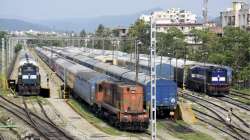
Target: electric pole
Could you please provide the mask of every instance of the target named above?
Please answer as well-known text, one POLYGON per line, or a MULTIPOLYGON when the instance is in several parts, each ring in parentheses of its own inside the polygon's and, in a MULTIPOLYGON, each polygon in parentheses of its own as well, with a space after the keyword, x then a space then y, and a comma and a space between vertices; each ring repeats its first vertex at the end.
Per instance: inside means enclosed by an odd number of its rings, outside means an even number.
POLYGON ((5 72, 5 42, 4 44, 5 41, 3 37, 2 39, 2 60, 1 58, 2 62, 2 66, 1 64, 2 70, 2 71, 3 76, 5 72))
POLYGON ((1 67, 2 71, 2 78, 3 76, 2 83, 4 89, 5 89, 6 71, 7 67, 6 69, 5 55, 6 57, 5 50, 5 40, 6 39, 2 38, 2 60, 1 58, 2 63, 1 67))
POLYGON ((150 56, 150 65, 151 71, 150 76, 151 84, 151 100, 150 104, 151 108, 150 109, 151 129, 151 138, 152 140, 156 140, 157 128, 156 127, 156 71, 155 67, 156 49, 156 23, 154 17, 154 13, 152 13, 151 18, 151 34, 150 56))

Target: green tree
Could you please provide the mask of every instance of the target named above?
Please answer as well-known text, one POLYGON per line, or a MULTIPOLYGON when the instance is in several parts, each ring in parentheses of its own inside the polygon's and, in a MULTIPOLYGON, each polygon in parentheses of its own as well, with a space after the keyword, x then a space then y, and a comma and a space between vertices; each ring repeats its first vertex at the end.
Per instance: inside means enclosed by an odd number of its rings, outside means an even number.
MULTIPOLYGON (((142 43, 142 47, 139 49, 140 53, 144 53, 148 54, 149 53, 150 39, 150 25, 145 23, 144 20, 142 20, 138 19, 129 29, 129 30, 128 34, 130 38, 132 38, 140 40, 142 43)), ((130 46, 131 49, 135 47, 131 46, 130 46)))
POLYGON ((103 39, 99 39, 95 40, 94 48, 100 49, 104 48, 105 49, 113 49, 111 41, 108 39, 112 36, 112 32, 109 28, 105 28, 102 24, 100 24, 97 29, 95 33, 95 36, 98 37, 102 38, 103 39))
POLYGON ((83 29, 80 33, 80 37, 86 37, 86 31, 83 29))
POLYGON ((247 65, 247 64, 250 60, 249 55, 250 55, 249 50, 250 39, 250 34, 247 32, 239 28, 230 27, 226 27, 224 30, 224 36, 223 36, 221 41, 224 47, 222 51, 223 51, 227 52, 230 57, 231 55, 232 61, 229 61, 229 65, 236 67, 236 66, 243 67, 247 65))
POLYGON ((0 45, 2 45, 2 39, 1 41, 2 38, 6 38, 7 33, 3 31, 0 31, 0 41, 0 45))
POLYGON ((100 24, 97 29, 95 33, 96 36, 99 37, 104 37, 105 27, 101 24, 100 24))
POLYGON ((3 31, 0 31, 0 38, 6 37, 7 33, 3 31))
POLYGON ((157 33, 157 51, 159 55, 163 56, 180 57, 182 54, 182 57, 184 52, 183 52, 185 45, 184 38, 185 38, 184 34, 177 28, 173 27, 166 32, 168 33, 161 33, 163 32, 157 33))
MULTIPOLYGON (((202 44, 200 48, 194 52, 191 52, 189 55, 192 59, 197 61, 201 60, 206 61, 214 61, 213 57, 209 57, 209 55, 214 55, 215 57, 214 53, 218 52, 221 49, 220 39, 215 33, 210 31, 209 29, 205 29, 201 30, 194 29, 190 31, 190 33, 194 38, 194 40, 196 43, 201 42, 202 44), (206 58, 207 57, 202 54, 207 53, 208 53, 208 57, 206 58), (208 60, 205 59, 209 58, 208 59, 208 60), (210 60, 211 59, 213 60, 210 60)), ((219 58, 221 56, 217 55, 215 55, 219 58)))
POLYGON ((22 45, 21 44, 17 44, 15 47, 15 53, 19 52, 22 48, 22 45))

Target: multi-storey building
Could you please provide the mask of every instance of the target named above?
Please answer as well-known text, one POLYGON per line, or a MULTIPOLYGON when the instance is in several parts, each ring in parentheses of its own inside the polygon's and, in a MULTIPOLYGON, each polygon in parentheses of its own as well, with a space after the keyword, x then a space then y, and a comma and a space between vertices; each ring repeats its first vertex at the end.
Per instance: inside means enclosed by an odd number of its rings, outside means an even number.
POLYGON ((196 15, 192 14, 191 11, 182 10, 178 8, 178 9, 173 8, 171 9, 170 9, 166 11, 158 11, 154 12, 154 16, 157 21, 158 24, 193 24, 197 22, 196 15))
POLYGON ((232 8, 229 8, 225 11, 221 12, 221 16, 222 26, 223 28, 227 26, 239 27, 243 29, 249 30, 250 32, 250 11, 249 4, 246 3, 248 2, 241 0, 234 0, 232 3, 232 8))
MULTIPOLYGON (((171 9, 164 11, 157 11, 153 12, 154 19, 156 20, 157 28, 156 27, 157 32, 168 32, 169 29, 173 27, 176 27, 186 35, 186 37, 185 41, 189 44, 197 44, 197 42, 194 42, 193 36, 189 34, 192 29, 196 29, 199 30, 203 29, 203 24, 199 23, 197 23, 197 19, 196 15, 191 13, 191 11, 184 10, 172 8, 171 9)), ((151 15, 142 15, 140 18, 140 19, 145 21, 146 23, 150 23, 150 19, 151 15)))

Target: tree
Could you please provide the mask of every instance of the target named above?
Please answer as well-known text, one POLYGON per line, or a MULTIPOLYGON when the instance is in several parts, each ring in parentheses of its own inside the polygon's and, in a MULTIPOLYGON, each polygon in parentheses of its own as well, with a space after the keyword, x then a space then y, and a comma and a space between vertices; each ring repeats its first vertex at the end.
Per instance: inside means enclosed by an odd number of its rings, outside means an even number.
POLYGON ((112 36, 115 37, 119 37, 119 33, 120 34, 118 29, 113 29, 112 32, 112 36))
POLYGON ((22 45, 21 44, 17 44, 15 47, 15 53, 19 52, 22 48, 22 45))
POLYGON ((104 36, 104 32, 105 28, 102 24, 100 24, 97 29, 95 33, 96 36, 99 37, 103 37, 104 36))
POLYGON ((0 31, 0 45, 2 45, 2 41, 1 38, 6 38, 7 33, 3 31, 0 31))
MULTIPOLYGON (((189 51, 189 56, 194 59, 192 60, 200 61, 198 60, 210 61, 209 58, 213 58, 214 57, 209 57, 209 55, 215 53, 213 52, 220 51, 218 50, 222 48, 221 47, 219 42, 219 38, 215 33, 210 31, 209 29, 205 29, 201 30, 194 29, 190 31, 190 33, 194 38, 194 40, 196 43, 201 42, 202 44, 201 48, 195 51, 197 52, 190 53, 189 51), (203 55, 201 55, 205 53, 208 53, 208 60, 204 60, 207 59, 203 57, 206 57, 203 55)), ((210 60, 213 61, 215 60, 210 60)))
MULTIPOLYGON (((150 25, 145 23, 144 20, 142 20, 138 19, 129 29, 129 30, 128 34, 130 38, 133 38, 141 41, 142 42, 142 46, 143 47, 139 48, 140 53, 147 53, 147 54, 149 53, 150 39, 150 25)), ((132 48, 133 48, 133 46, 129 47, 132 48)))
POLYGON ((2 38, 6 36, 8 34, 6 32, 2 31, 0 31, 0 38, 2 38))
POLYGON ((98 37, 102 38, 103 39, 98 39, 95 41, 94 48, 101 49, 113 49, 112 44, 110 39, 109 41, 109 37, 113 36, 112 35, 112 31, 108 28, 106 28, 101 24, 100 24, 97 29, 95 33, 95 36, 98 37))
POLYGON ((180 57, 181 54, 183 57, 183 52, 185 45, 184 38, 185 38, 184 34, 177 28, 173 27, 166 32, 168 33, 162 33, 164 32, 157 33, 157 53, 162 56, 172 56, 170 57, 176 56, 180 57))
POLYGON ((80 33, 80 37, 86 37, 86 31, 83 29, 80 33))

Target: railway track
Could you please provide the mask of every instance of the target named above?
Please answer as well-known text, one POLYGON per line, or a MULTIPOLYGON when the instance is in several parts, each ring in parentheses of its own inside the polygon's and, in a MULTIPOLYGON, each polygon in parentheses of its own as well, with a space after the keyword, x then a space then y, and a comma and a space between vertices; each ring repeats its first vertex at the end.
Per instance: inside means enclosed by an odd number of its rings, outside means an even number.
POLYGON ((246 100, 250 100, 250 96, 248 95, 244 95, 233 92, 230 92, 230 95, 232 95, 242 98, 246 100))
MULTIPOLYGON (((37 97, 36 100, 41 110, 41 111, 46 119, 53 125, 56 127, 58 126, 52 121, 54 120, 51 120, 51 119, 46 112, 46 111, 43 106, 41 102, 37 97)), ((60 129, 60 128, 59 127, 59 129, 60 129)))
POLYGON ((235 100, 241 103, 249 106, 250 104, 248 101, 250 100, 250 95, 245 93, 240 92, 235 90, 230 90, 230 94, 231 96, 230 97, 234 99, 232 100, 235 100), (233 98, 233 97, 237 97, 238 98, 233 98), (243 100, 240 100, 241 99, 243 100))
POLYGON ((33 113, 29 110, 27 105, 25 97, 23 97, 23 103, 24 107, 22 107, 12 102, 6 98, 2 96, 0 96, 0 107, 6 110, 16 116, 22 120, 36 131, 38 135, 45 139, 50 140, 73 140, 72 136, 69 135, 56 126, 52 124, 48 121, 33 113))
POLYGON ((186 93, 182 94, 183 98, 184 98, 193 102, 194 102, 203 108, 204 108, 214 115, 209 115, 201 111, 193 110, 199 115, 197 115, 197 119, 198 119, 213 126, 217 126, 214 128, 217 128, 218 127, 216 123, 212 124, 211 120, 207 120, 206 118, 208 117, 220 123, 225 126, 226 126, 227 130, 222 128, 218 129, 220 130, 228 134, 228 133, 232 132, 230 133, 235 134, 235 135, 231 137, 236 137, 239 139, 248 139, 248 136, 250 133, 245 129, 249 130, 249 125, 242 119, 238 116, 236 114, 232 113, 232 115, 234 118, 234 120, 237 120, 237 124, 236 121, 232 122, 231 124, 227 122, 226 117, 227 109, 212 102, 202 98, 198 96, 192 95, 190 93, 184 92, 186 93), (227 128, 228 129, 230 129, 230 132, 228 132, 227 128), (240 126, 239 124, 240 122, 240 126))
POLYGON ((219 100, 229 103, 238 107, 247 111, 250 111, 250 106, 245 103, 245 102, 237 100, 231 97, 232 96, 225 95, 224 97, 216 98, 219 100))
POLYGON ((230 94, 232 94, 236 96, 243 97, 241 98, 249 99, 250 101, 250 94, 243 93, 236 90, 231 89, 230 92, 230 94))
POLYGON ((219 127, 219 125, 223 126, 224 127, 228 127, 222 122, 221 121, 221 120, 213 116, 203 112, 197 109, 193 109, 195 112, 196 118, 201 121, 208 124, 213 127, 229 135, 230 136, 235 139, 238 139, 238 137, 233 134, 232 133, 230 130, 224 129, 219 127), (210 118, 212 119, 208 119, 208 117, 210 118))
MULTIPOLYGON (((195 97, 196 98, 203 101, 213 105, 226 112, 228 112, 228 108, 227 107, 216 104, 215 102, 220 100, 221 101, 225 102, 227 101, 221 100, 220 99, 222 98, 206 98, 202 96, 199 95, 201 94, 194 92, 192 92, 193 94, 191 95, 190 94, 191 91, 187 91, 184 93, 188 93, 184 95, 189 95, 195 97), (195 94, 196 94, 197 95, 193 95, 195 94), (212 99, 214 100, 211 100, 212 99), (208 101, 209 100, 211 101, 208 101)), ((250 128, 249 124, 236 114, 234 112, 233 115, 235 117, 243 123, 245 127, 246 126, 248 128, 250 128)), ((228 101, 227 103, 234 105, 232 102, 228 101)))

